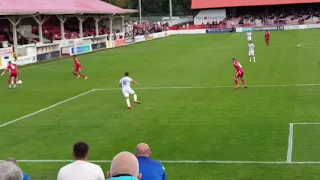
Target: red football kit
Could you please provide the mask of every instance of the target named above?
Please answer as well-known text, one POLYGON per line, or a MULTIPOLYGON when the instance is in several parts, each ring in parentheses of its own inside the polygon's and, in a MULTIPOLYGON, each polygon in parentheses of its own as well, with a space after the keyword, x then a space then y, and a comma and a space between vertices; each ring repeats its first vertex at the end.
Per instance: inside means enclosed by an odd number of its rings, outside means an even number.
POLYGON ((234 61, 234 67, 236 68, 237 72, 235 76, 235 78, 243 78, 244 74, 244 70, 241 65, 238 61, 234 61))
POLYGON ((270 32, 266 32, 265 35, 265 39, 267 46, 269 46, 270 34, 270 32))
POLYGON ((235 84, 236 82, 236 88, 237 90, 240 86, 239 85, 238 78, 241 78, 241 80, 245 86, 246 89, 248 87, 243 77, 244 77, 244 70, 242 66, 239 61, 234 60, 234 67, 235 67, 237 72, 236 73, 235 77, 234 78, 235 84))
POLYGON ((10 75, 8 79, 9 88, 11 89, 13 84, 13 88, 15 88, 17 83, 18 75, 18 68, 16 64, 13 64, 9 62, 9 64, 5 70, 6 71, 3 71, 1 75, 5 75, 3 74, 7 71, 9 71, 10 75))
POLYGON ((17 78, 18 74, 18 69, 16 64, 10 64, 7 66, 7 70, 8 69, 10 73, 10 77, 12 77, 17 78))
POLYGON ((79 60, 77 59, 74 60, 75 64, 75 72, 81 72, 82 68, 79 60))
POLYGON ((83 75, 81 71, 82 71, 82 67, 80 62, 75 56, 74 58, 74 70, 73 74, 77 76, 77 80, 78 79, 82 76, 86 81, 87 77, 86 75, 85 77, 84 73, 83 75))

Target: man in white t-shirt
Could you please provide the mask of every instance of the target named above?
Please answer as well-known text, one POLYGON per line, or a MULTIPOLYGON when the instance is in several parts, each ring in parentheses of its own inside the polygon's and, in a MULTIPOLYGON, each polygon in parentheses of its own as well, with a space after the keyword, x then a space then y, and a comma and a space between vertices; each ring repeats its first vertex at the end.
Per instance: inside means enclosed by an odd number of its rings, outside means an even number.
POLYGON ((253 58, 253 63, 254 62, 256 62, 255 57, 254 49, 255 47, 253 43, 251 42, 253 41, 249 41, 248 47, 249 51, 248 56, 249 54, 249 62, 251 62, 253 58))
POLYGON ((125 74, 125 77, 122 78, 119 83, 120 87, 122 87, 122 91, 125 98, 126 98, 126 102, 129 109, 133 109, 133 108, 130 103, 130 95, 133 95, 134 101, 136 104, 140 104, 140 103, 137 99, 137 95, 133 89, 131 87, 131 82, 135 84, 139 87, 141 87, 142 86, 131 78, 130 79, 129 74, 127 71, 125 74))
POLYGON ((249 31, 247 33, 247 38, 248 42, 251 41, 252 41, 252 33, 253 32, 249 31))
POLYGON ((90 154, 89 149, 89 145, 86 143, 81 141, 74 144, 73 149, 73 156, 75 160, 75 161, 61 168, 58 174, 57 180, 105 180, 105 177, 103 171, 100 166, 88 162, 88 158, 90 154))

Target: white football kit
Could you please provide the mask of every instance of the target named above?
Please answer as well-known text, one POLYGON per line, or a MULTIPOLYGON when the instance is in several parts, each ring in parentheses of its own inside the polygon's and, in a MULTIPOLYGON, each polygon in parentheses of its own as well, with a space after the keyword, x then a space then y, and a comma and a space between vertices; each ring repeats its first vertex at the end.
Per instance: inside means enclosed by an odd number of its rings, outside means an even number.
POLYGON ((252 41, 252 32, 247 32, 247 37, 248 41, 252 41))
POLYGON ((133 80, 129 77, 123 77, 120 81, 122 88, 123 95, 127 98, 131 95, 135 94, 134 90, 131 87, 131 83, 133 80))
POLYGON ((254 49, 255 47, 253 43, 249 44, 248 43, 249 52, 249 56, 254 56, 254 49))

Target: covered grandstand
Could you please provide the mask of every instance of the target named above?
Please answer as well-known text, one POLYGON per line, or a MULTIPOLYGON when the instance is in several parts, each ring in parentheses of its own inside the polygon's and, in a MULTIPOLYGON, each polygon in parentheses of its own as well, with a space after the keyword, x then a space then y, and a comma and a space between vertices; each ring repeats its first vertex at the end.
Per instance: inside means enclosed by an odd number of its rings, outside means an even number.
POLYGON ((204 9, 223 8, 237 7, 254 6, 261 6, 278 5, 297 4, 315 3, 319 3, 320 1, 320 0, 258 0, 260 1, 254 0, 236 0, 238 1, 230 0, 217 1, 207 0, 192 0, 192 3, 191 8, 194 9, 204 9))
POLYGON ((52 15, 56 15, 60 22, 61 39, 65 39, 65 29, 64 25, 67 19, 72 17, 76 17, 79 23, 79 37, 83 38, 83 22, 89 17, 93 17, 95 24, 95 35, 99 35, 99 22, 103 19, 109 19, 109 28, 112 33, 112 22, 115 17, 122 17, 122 26, 124 26, 123 19, 122 15, 128 13, 134 13, 138 10, 127 9, 123 9, 119 7, 103 2, 99 0, 92 0, 88 1, 84 0, 57 0, 53 1, 35 0, 29 0, 28 2, 19 0, 2 0, 0 3, 0 13, 1 19, 7 19, 11 24, 12 28, 8 30, 12 32, 14 48, 17 49, 18 43, 18 39, 17 28, 23 19, 30 18, 34 19, 38 26, 39 40, 40 44, 44 42, 43 35, 43 25, 52 15))
POLYGON ((79 13, 86 14, 110 14, 117 13, 115 14, 133 13, 138 11, 129 9, 123 9, 119 7, 103 2, 99 0, 92 0, 88 1, 84 0, 56 0, 52 1, 34 0, 29 0, 27 4, 25 1, 19 0, 2 0, 0 3, 0 15, 28 15, 26 14, 32 15, 37 13, 40 14, 75 14, 79 13))
POLYGON ((230 0, 222 1, 198 0, 192 0, 192 8, 197 13, 194 17, 194 24, 196 25, 217 24, 218 20, 228 27, 241 26, 250 27, 255 26, 295 24, 308 24, 319 23, 320 0, 272 0, 268 1, 264 0, 260 1, 250 0, 244 0, 234 1, 230 0))

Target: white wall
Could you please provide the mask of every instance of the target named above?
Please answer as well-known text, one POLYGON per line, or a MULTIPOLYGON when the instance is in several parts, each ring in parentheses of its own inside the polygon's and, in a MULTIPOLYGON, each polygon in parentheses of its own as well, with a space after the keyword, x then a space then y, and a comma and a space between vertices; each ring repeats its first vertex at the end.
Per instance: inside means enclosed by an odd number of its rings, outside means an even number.
POLYGON ((207 22, 218 21, 218 22, 222 20, 226 17, 226 9, 211 9, 207 10, 201 10, 194 18, 194 23, 195 25, 199 25, 203 23, 206 24, 207 22))

